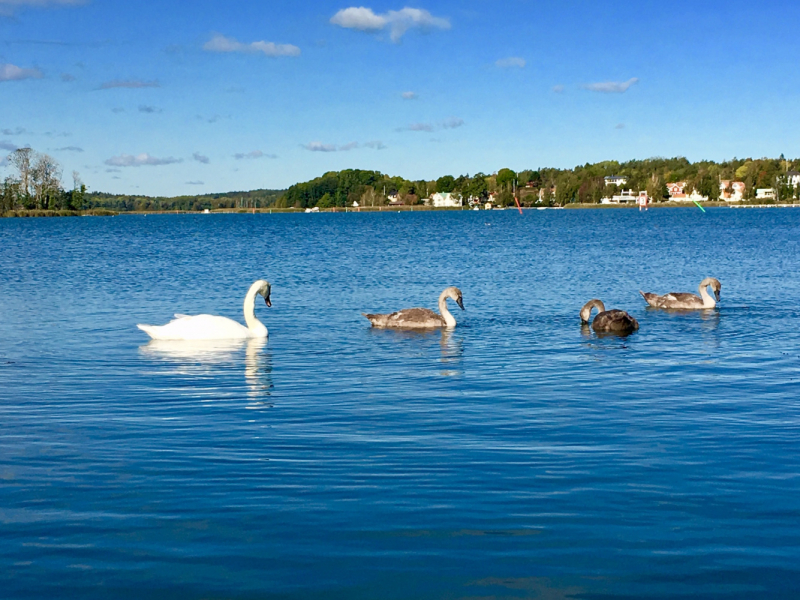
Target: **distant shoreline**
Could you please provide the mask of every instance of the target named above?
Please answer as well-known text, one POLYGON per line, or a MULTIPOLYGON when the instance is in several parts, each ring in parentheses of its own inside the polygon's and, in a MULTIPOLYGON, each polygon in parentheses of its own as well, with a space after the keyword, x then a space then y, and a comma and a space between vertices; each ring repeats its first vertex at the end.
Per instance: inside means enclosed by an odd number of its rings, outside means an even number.
MULTIPOLYGON (((175 210, 161 211, 125 211, 121 212, 102 209, 95 209, 86 211, 46 210, 24 210, 10 211, 0 214, 0 218, 41 218, 94 216, 98 217, 117 216, 177 215, 232 214, 305 214, 305 208, 259 208, 257 209, 218 209, 207 212, 175 210)), ((419 212, 460 211, 473 211, 466 207, 439 207, 400 205, 396 206, 364 207, 339 207, 319 209, 319 213, 419 212)), ((638 209, 637 204, 584 204, 572 203, 561 207, 522 207, 522 211, 555 210, 627 209, 632 210, 638 209)), ((700 204, 704 207, 755 208, 800 208, 800 203, 784 203, 764 204, 716 202, 711 201, 700 204)), ((698 208, 694 203, 678 202, 666 202, 648 205, 648 209, 676 208, 698 208)), ((491 211, 506 210, 517 210, 516 205, 503 208, 496 208, 491 211)))

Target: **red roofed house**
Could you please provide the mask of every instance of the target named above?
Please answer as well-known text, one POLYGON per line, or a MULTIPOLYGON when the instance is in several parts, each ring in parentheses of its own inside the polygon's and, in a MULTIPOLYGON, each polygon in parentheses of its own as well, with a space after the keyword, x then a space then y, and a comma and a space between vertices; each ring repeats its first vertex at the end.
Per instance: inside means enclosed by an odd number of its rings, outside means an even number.
POLYGON ((683 200, 687 197, 684 191, 686 184, 685 180, 680 182, 667 183, 667 187, 669 194, 671 200, 683 200))

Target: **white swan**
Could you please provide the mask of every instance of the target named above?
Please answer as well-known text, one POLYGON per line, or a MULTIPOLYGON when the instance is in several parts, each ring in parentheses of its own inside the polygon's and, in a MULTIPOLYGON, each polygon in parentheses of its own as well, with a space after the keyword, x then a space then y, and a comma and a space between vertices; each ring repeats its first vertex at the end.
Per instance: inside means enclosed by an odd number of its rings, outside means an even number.
POLYGON ((211 315, 201 315, 191 316, 176 314, 174 320, 163 326, 137 325, 138 328, 146 332, 151 338, 159 340, 227 340, 257 338, 268 338, 268 329, 255 317, 254 310, 255 297, 260 294, 264 297, 267 307, 271 306, 270 294, 271 288, 269 282, 261 279, 252 284, 244 299, 244 316, 247 327, 233 320, 223 317, 211 315))

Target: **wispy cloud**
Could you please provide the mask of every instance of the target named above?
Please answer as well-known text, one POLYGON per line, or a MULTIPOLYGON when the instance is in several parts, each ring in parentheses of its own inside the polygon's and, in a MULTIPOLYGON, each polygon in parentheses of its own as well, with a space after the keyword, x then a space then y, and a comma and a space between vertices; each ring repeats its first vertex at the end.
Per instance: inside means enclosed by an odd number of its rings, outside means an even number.
POLYGON ((263 152, 259 150, 254 150, 247 153, 238 153, 234 154, 234 158, 238 160, 247 159, 254 159, 265 158, 276 159, 278 155, 272 154, 268 154, 263 152))
POLYGON ((524 68, 526 65, 526 60, 520 57, 507 57, 496 61, 496 66, 500 68, 524 68))
POLYGON ((192 156, 193 160, 194 160, 203 164, 209 164, 210 162, 210 158, 197 152, 195 152, 192 156))
POLYGON ((0 130, 3 135, 11 136, 20 135, 27 133, 27 130, 21 127, 17 127, 13 129, 7 128, 0 130))
POLYGON ((118 167, 158 166, 179 163, 183 160, 173 157, 159 158, 152 156, 147 153, 143 153, 135 156, 133 155, 123 154, 110 158, 105 161, 106 165, 118 167))
POLYGON ((334 144, 325 144, 319 141, 314 141, 302 146, 306 149, 313 152, 336 152, 338 147, 334 144))
POLYGON ((71 74, 67 73, 62 73, 60 76, 61 81, 64 82, 72 82, 76 80, 76 77, 71 74))
POLYGON ((412 123, 405 127, 398 128, 397 131, 431 132, 444 129, 454 129, 463 126, 465 123, 463 119, 455 117, 452 117, 435 123, 421 122, 412 123))
POLYGON ((584 84, 582 87, 587 90, 602 93, 624 93, 632 86, 638 83, 639 79, 635 77, 623 82, 616 82, 612 81, 584 84))
POLYGON ((43 77, 43 73, 37 68, 22 68, 9 63, 0 64, 0 82, 13 81, 19 81, 29 79, 39 79, 43 77))
POLYGON ((138 108, 139 112, 144 113, 152 114, 153 113, 161 113, 162 109, 159 108, 154 106, 144 105, 140 105, 138 108))
POLYGON ((625 124, 624 123, 620 123, 615 126, 615 129, 620 130, 624 129, 625 128, 625 124))
POLYGON ((401 94, 401 95, 404 100, 414 100, 418 98, 418 94, 416 92, 410 91, 406 91, 401 94))
POLYGON ((553 86, 552 91, 559 94, 563 93, 565 89, 564 85, 557 85, 553 86))
POLYGON ((204 44, 203 49, 212 52, 230 53, 232 52, 256 54, 261 53, 270 57, 295 56, 299 56, 301 52, 300 48, 291 44, 276 44, 272 42, 259 41, 250 43, 242 43, 235 39, 217 34, 204 44))
POLYGON ((410 131, 414 131, 433 132, 435 129, 434 124, 417 122, 418 123, 413 123, 404 128, 399 128, 398 131, 402 131, 406 130, 410 131))
POLYGON ((125 109, 122 107, 115 107, 111 109, 113 113, 119 114, 120 113, 125 112, 125 109))
POLYGON ((345 28, 354 29, 367 32, 375 32, 389 28, 391 40, 396 43, 400 41, 404 34, 411 29, 418 29, 425 31, 432 29, 438 29, 445 30, 450 29, 451 25, 448 19, 434 16, 426 10, 406 7, 398 11, 390 10, 382 14, 375 13, 371 8, 361 7, 350 7, 339 11, 329 20, 333 24, 345 28))
POLYGON ((18 149, 19 147, 18 145, 13 143, 14 142, 6 141, 0 141, 0 148, 1 150, 12 151, 12 152, 18 149))
POLYGON ((372 140, 362 144, 355 141, 342 145, 328 144, 318 141, 317 140, 301 146, 305 149, 314 152, 345 152, 364 147, 377 150, 381 150, 386 148, 382 141, 378 140, 372 140))
POLYGON ((68 146, 64 147, 55 149, 55 151, 66 152, 77 152, 81 153, 84 152, 83 148, 75 146, 68 146))
POLYGON ((156 81, 130 80, 113 80, 111 81, 105 82, 100 85, 99 89, 104 90, 118 88, 127 88, 131 89, 142 88, 157 88, 161 85, 156 81))
POLYGON ((188 185, 204 185, 204 182, 202 181, 189 181, 185 183, 188 185))

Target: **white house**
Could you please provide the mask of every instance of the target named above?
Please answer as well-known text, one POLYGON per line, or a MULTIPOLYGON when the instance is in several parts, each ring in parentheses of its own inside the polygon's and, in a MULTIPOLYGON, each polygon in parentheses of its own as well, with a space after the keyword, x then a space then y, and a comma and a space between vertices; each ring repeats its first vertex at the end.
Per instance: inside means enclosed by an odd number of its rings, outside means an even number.
POLYGON ((622 203, 635 202, 637 198, 638 194, 631 189, 627 190, 621 190, 620 194, 614 196, 610 199, 610 203, 622 203))
POLYGON ((463 206, 462 198, 452 193, 443 193, 437 192, 432 195, 431 198, 434 207, 459 207, 463 206))
POLYGON ((627 178, 622 176, 605 176, 604 181, 606 186, 611 185, 623 186, 627 184, 627 178))
POLYGON ((786 175, 787 184, 793 186, 791 187, 797 188, 800 184, 800 172, 794 171, 789 171, 786 175))
POLYGON ((774 188, 761 188, 756 190, 756 199, 775 199, 776 196, 774 188))
POLYGON ((730 202, 737 202, 743 200, 745 191, 745 184, 739 181, 721 180, 720 183, 720 199, 730 202), (728 191, 729 187, 731 191, 728 191))
POLYGON ((702 196, 696 189, 687 197, 686 197, 685 201, 694 202, 704 202, 709 200, 708 196, 702 196))

